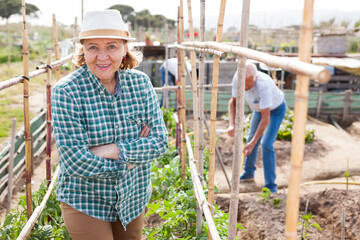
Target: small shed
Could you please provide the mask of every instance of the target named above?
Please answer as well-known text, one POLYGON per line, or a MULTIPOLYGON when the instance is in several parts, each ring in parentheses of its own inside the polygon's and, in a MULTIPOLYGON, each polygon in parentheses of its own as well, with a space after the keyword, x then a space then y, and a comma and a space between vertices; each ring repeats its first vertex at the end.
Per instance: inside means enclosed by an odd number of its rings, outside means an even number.
POLYGON ((314 42, 313 51, 314 53, 329 54, 345 54, 347 46, 346 39, 347 38, 345 33, 334 33, 328 34, 320 33, 322 34, 315 35, 314 38, 314 42))

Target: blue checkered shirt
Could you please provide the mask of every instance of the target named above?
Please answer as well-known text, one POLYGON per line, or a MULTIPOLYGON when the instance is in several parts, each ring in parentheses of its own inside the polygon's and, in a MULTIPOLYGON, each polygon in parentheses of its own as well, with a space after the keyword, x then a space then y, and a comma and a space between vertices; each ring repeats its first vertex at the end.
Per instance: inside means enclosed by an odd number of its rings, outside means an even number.
POLYGON ((53 127, 59 156, 60 172, 58 180, 57 191, 58 200, 66 203, 75 209, 98 219, 114 222, 119 218, 124 227, 141 214, 150 198, 151 192, 150 172, 151 168, 151 161, 165 153, 168 147, 168 135, 159 106, 157 97, 149 79, 144 73, 136 70, 120 70, 116 73, 117 85, 117 93, 112 95, 89 70, 87 66, 83 66, 72 74, 60 80, 54 87, 52 91, 52 105, 53 127), (93 155, 89 148, 110 143, 116 143, 120 150, 119 160, 108 159, 93 155), (139 133, 145 124, 151 128, 149 137, 139 137, 139 133), (137 166, 129 169, 128 164, 133 164, 137 166))

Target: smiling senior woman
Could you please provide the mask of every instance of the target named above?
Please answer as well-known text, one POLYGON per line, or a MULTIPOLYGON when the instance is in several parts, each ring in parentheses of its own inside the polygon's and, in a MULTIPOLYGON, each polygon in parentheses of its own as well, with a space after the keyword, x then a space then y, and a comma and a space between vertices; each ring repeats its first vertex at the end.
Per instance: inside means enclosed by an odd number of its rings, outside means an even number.
POLYGON ((72 41, 80 42, 82 46, 73 61, 81 68, 62 79, 54 86, 52 96, 53 127, 59 156, 60 172, 57 189, 58 199, 61 203, 63 218, 73 240, 141 239, 145 207, 149 200, 151 193, 150 170, 152 160, 164 154, 167 149, 167 132, 157 98, 147 74, 133 69, 139 62, 134 55, 128 51, 127 41, 132 40, 119 11, 113 10, 88 12, 83 21, 81 34, 72 41))

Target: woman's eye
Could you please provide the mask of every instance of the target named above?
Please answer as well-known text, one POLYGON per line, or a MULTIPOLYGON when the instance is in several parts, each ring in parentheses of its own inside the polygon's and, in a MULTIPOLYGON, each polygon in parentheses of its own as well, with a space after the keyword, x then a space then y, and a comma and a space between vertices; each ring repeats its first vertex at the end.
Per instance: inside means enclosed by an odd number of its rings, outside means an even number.
POLYGON ((90 49, 88 50, 94 50, 98 49, 94 46, 92 46, 88 48, 90 49))
POLYGON ((115 45, 111 45, 110 44, 109 49, 116 49, 116 46, 115 45))

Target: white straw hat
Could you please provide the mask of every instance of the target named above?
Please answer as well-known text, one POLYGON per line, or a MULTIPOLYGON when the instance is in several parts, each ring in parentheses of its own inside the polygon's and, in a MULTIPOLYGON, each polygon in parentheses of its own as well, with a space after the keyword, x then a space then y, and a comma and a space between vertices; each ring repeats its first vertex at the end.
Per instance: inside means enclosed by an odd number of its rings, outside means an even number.
POLYGON ((76 43, 81 42, 79 41, 85 39, 102 38, 109 38, 129 40, 135 40, 135 38, 131 38, 127 25, 124 22, 119 11, 117 10, 103 10, 101 11, 93 11, 86 13, 82 23, 81 31, 79 34, 78 38, 73 38, 72 41, 76 43))

